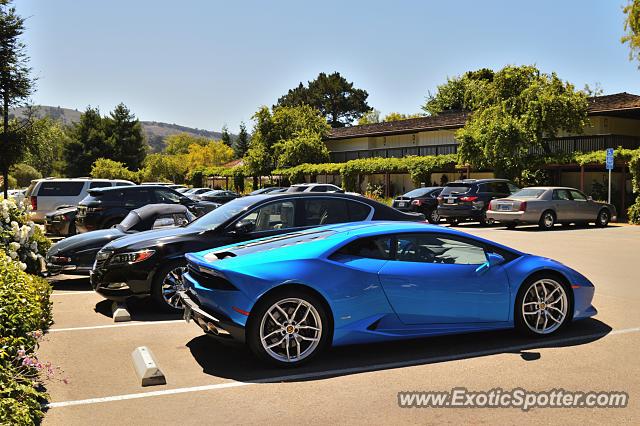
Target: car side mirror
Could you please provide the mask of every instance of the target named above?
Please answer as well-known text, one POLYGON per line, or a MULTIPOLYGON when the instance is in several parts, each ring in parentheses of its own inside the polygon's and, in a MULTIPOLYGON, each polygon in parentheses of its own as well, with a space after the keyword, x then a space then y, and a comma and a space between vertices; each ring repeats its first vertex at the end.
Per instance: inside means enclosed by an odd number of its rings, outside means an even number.
POLYGON ((481 264, 474 270, 478 273, 484 272, 484 271, 501 264, 505 261, 504 257, 496 253, 487 253, 487 261, 481 264))
POLYGON ((254 231, 255 229, 255 225, 253 222, 247 221, 241 221, 237 223, 236 224, 233 232, 237 235, 241 235, 250 233, 254 231))

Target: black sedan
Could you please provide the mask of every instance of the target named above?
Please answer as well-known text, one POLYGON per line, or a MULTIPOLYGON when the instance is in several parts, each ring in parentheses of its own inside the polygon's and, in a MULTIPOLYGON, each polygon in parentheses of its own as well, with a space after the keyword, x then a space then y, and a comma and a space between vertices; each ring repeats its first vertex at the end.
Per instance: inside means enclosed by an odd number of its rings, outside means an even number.
MULTIPOLYGON (((91 283, 95 290, 107 299, 122 301, 132 296, 139 297, 150 295, 158 308, 168 311, 175 311, 181 307, 176 296, 181 286, 181 276, 186 267, 185 254, 243 241, 303 230, 322 225, 359 221, 384 220, 407 221, 424 221, 424 215, 404 213, 375 201, 362 197, 343 194, 311 193, 278 193, 244 197, 233 200, 182 228, 148 232, 121 238, 106 245, 96 256, 96 263, 91 275, 91 283)), ((224 286, 226 281, 212 275, 209 280, 213 286, 224 286)))
POLYGON ((76 233, 75 221, 77 213, 77 207, 73 206, 63 206, 56 210, 48 213, 45 216, 45 232, 47 235, 63 237, 75 235, 76 233))
POLYGON ((430 223, 435 224, 439 223, 440 219, 437 210, 438 202, 437 197, 442 191, 443 187, 420 187, 422 188, 417 188, 401 196, 394 199, 392 206, 400 211, 411 212, 423 213, 430 223))
POLYGON ((234 199, 241 197, 241 195, 235 192, 226 190, 214 190, 197 195, 197 200, 216 203, 223 204, 228 202, 234 199))
POLYGON ((183 226, 192 221, 196 218, 185 206, 173 204, 151 204, 130 212, 121 223, 112 228, 84 233, 67 238, 53 245, 46 255, 48 275, 55 275, 62 272, 69 274, 88 275, 93 266, 97 252, 106 244, 121 237, 147 230, 183 226))

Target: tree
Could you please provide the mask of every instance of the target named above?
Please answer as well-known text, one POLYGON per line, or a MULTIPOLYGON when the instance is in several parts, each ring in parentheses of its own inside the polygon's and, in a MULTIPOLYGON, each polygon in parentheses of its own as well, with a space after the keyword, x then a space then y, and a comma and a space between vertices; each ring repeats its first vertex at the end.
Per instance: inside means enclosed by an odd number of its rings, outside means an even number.
POLYGON ((160 154, 149 154, 145 160, 145 165, 140 174, 140 179, 148 181, 170 181, 178 183, 182 182, 187 171, 188 167, 183 158, 179 156, 160 154))
POLYGON ((195 144, 203 146, 209 142, 208 138, 193 135, 188 133, 179 133, 167 136, 164 140, 165 142, 165 147, 164 152, 169 155, 186 154, 189 152, 189 146, 195 144))
POLYGON ((97 108, 87 107, 84 113, 81 114, 79 123, 75 124, 71 131, 70 140, 65 149, 65 157, 67 164, 67 175, 71 177, 86 176, 90 175, 92 164, 99 158, 114 158, 114 150, 107 135, 104 122, 97 108))
POLYGON ((30 165, 21 163, 14 165, 11 169, 11 174, 16 180, 18 187, 28 187, 33 179, 41 179, 43 175, 30 165))
POLYGON ((358 121, 358 125, 362 125, 379 123, 381 121, 380 116, 380 111, 376 109, 371 109, 371 110, 363 114, 358 121))
POLYGON ((26 137, 29 142, 29 149, 24 158, 24 162, 33 167, 45 176, 59 176, 63 175, 66 168, 66 163, 64 157, 65 146, 69 141, 69 137, 60 123, 48 117, 44 117, 39 119, 34 120, 27 131, 26 137))
POLYGON ((91 172, 91 176, 95 178, 112 179, 121 179, 133 181, 139 180, 136 173, 128 169, 124 163, 104 158, 98 158, 92 165, 91 172))
POLYGON ((229 134, 227 125, 226 124, 222 126, 221 133, 221 139, 224 144, 230 147, 232 147, 233 143, 231 137, 231 135, 229 134))
POLYGON ((265 176, 270 174, 272 170, 278 167, 278 157, 275 153, 276 144, 295 139, 304 134, 307 138, 315 135, 321 140, 327 135, 330 128, 320 113, 315 109, 307 105, 301 105, 293 107, 275 107, 271 112, 267 106, 261 107, 254 115, 255 125, 250 147, 245 158, 245 162, 253 176, 265 176))
POLYGON ((147 153, 147 148, 141 124, 124 104, 120 102, 110 114, 110 118, 106 119, 105 126, 105 130, 108 137, 107 145, 113 147, 113 160, 122 162, 128 168, 132 170, 138 170, 142 165, 147 153))
POLYGON ((30 77, 31 69, 28 64, 29 59, 25 52, 26 46, 20 39, 24 32, 24 19, 17 15, 15 9, 8 0, 1 0, 0 5, 0 96, 2 100, 1 111, 3 120, 0 138, 0 168, 2 172, 4 197, 8 197, 8 176, 11 165, 18 163, 24 156, 28 148, 28 144, 24 132, 29 123, 9 122, 9 108, 24 105, 34 89, 35 80, 30 77))
POLYGON ((587 123, 587 96, 582 92, 576 91, 573 85, 558 78, 555 73, 547 74, 541 72, 533 66, 508 66, 494 74, 492 81, 484 80, 481 85, 470 84, 465 89, 465 105, 470 105, 474 111, 465 126, 456 133, 456 137, 459 142, 459 153, 461 161, 477 168, 488 167, 493 168, 497 176, 509 178, 518 178, 531 163, 532 157, 529 153, 531 148, 541 147, 550 153, 546 141, 555 137, 561 131, 580 134, 587 123), (466 103, 468 99, 473 99, 471 103, 466 103))
POLYGON ((395 112, 391 112, 384 117, 383 122, 389 122, 409 119, 422 117, 425 115, 423 114, 418 113, 412 114, 406 114, 395 112))
POLYGON ((492 83, 494 76, 494 71, 484 68, 476 71, 470 71, 466 73, 461 77, 448 78, 446 83, 437 87, 436 95, 428 93, 426 104, 421 107, 428 115, 437 115, 443 112, 450 111, 471 111, 480 106, 478 97, 486 87, 492 83))
POLYGON ((349 82, 337 72, 330 74, 320 73, 316 79, 308 82, 306 87, 301 82, 296 88, 292 89, 285 95, 278 99, 277 106, 294 107, 292 106, 308 105, 319 110, 333 128, 342 127, 350 125, 371 109, 367 103, 368 93, 364 90, 354 88, 353 83, 349 82))
POLYGON ((241 121, 239 128, 239 132, 237 137, 233 145, 234 150, 236 158, 240 158, 244 157, 249 148, 250 140, 249 134, 247 132, 245 123, 241 121))
POLYGON ((636 60, 640 61, 640 0, 630 0, 630 2, 625 6, 623 10, 626 16, 624 25, 625 33, 621 40, 622 43, 628 43, 630 50, 629 56, 630 60, 636 59, 636 60))
POLYGON ((228 162, 232 159, 234 154, 232 149, 221 141, 210 140, 206 145, 193 144, 189 146, 188 152, 185 156, 185 163, 192 169, 201 166, 208 167, 221 165, 228 162))
POLYGON ((304 131, 292 139, 280 141, 274 145, 278 168, 291 167, 307 163, 321 163, 329 160, 329 151, 319 135, 313 132, 304 131))

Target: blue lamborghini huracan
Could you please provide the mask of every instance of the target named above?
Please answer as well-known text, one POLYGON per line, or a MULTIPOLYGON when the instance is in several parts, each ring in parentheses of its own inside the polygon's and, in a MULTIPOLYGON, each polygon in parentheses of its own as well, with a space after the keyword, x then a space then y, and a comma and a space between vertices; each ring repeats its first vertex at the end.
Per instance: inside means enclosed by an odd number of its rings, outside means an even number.
POLYGON ((206 333, 245 343, 260 358, 281 365, 297 365, 309 360, 328 345, 340 345, 509 328, 513 327, 532 335, 550 335, 573 320, 583 319, 597 314, 591 302, 595 287, 586 277, 557 261, 524 253, 456 230, 421 223, 383 222, 360 223, 334 225, 187 254, 188 271, 184 276, 184 289, 180 292, 186 321, 194 320, 206 333))

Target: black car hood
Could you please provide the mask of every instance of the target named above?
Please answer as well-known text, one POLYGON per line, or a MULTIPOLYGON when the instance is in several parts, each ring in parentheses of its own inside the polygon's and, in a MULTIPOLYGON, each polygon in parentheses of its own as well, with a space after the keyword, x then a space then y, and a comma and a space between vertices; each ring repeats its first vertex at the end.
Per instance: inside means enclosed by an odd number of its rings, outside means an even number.
POLYGON ((134 234, 128 235, 113 242, 107 245, 109 249, 118 250, 127 247, 141 247, 153 245, 160 243, 168 244, 177 240, 182 240, 185 236, 198 234, 203 231, 188 227, 181 227, 179 228, 175 228, 155 230, 145 231, 134 234))
POLYGON ((125 233, 116 228, 109 228, 111 229, 98 230, 76 235, 63 239, 52 246, 48 252, 49 255, 56 255, 62 252, 67 253, 77 252, 90 247, 107 244, 109 242, 126 235, 125 233))

